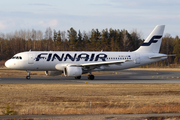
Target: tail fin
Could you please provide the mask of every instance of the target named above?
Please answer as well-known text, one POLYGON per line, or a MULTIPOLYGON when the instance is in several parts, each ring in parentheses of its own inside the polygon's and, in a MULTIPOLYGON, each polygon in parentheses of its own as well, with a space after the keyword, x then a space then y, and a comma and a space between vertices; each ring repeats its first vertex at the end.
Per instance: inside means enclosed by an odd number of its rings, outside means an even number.
POLYGON ((144 42, 135 52, 142 52, 155 53, 159 53, 161 43, 164 30, 165 26, 166 25, 157 25, 151 33, 146 39, 144 42))

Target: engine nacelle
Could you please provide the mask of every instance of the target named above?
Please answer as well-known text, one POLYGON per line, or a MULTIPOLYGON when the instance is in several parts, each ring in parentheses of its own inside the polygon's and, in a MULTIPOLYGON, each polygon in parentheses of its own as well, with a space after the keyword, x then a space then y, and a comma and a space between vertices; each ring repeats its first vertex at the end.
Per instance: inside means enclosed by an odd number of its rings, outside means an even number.
POLYGON ((45 74, 48 76, 55 76, 60 75, 64 72, 62 71, 45 71, 45 74))
POLYGON ((83 75, 82 74, 82 68, 81 67, 67 66, 64 68, 64 75, 67 76, 73 76, 74 77, 83 75))

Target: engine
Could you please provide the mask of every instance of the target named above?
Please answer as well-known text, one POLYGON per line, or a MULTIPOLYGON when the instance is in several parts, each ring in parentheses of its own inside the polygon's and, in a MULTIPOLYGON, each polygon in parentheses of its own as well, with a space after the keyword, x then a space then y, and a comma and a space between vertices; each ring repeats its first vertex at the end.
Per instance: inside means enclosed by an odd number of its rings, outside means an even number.
POLYGON ((64 72, 62 71, 45 71, 45 74, 48 76, 55 76, 60 75, 64 72))
POLYGON ((67 76, 74 76, 72 77, 76 76, 74 77, 78 76, 81 76, 82 74, 82 68, 81 67, 67 66, 64 68, 64 75, 67 76))

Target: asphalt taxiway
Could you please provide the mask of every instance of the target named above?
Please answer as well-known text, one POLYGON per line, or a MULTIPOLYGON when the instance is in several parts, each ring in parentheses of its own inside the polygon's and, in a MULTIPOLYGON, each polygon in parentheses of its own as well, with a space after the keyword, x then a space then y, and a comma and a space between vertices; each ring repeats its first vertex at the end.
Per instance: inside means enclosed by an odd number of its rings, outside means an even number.
POLYGON ((122 71, 114 72, 114 74, 106 75, 95 75, 95 79, 93 80, 89 80, 88 81, 87 76, 81 76, 83 77, 79 80, 75 80, 74 77, 66 77, 62 76, 52 77, 46 76, 48 77, 35 77, 32 75, 30 80, 26 80, 25 77, 0 77, 0 83, 88 83, 86 82, 91 83, 180 83, 180 72, 172 71, 156 71, 130 70, 124 70, 122 71))
POLYGON ((120 119, 125 120, 151 120, 161 118, 162 120, 163 116, 165 119, 166 117, 169 118, 168 120, 172 118, 172 120, 176 120, 176 118, 178 119, 180 115, 179 113, 166 113, 162 114, 121 114, 117 115, 119 114, 105 115, 107 114, 103 115, 104 114, 98 115, 8 115, 10 116, 5 115, 1 115, 0 118, 1 119, 29 119, 27 120, 32 119, 43 119, 47 120, 51 119, 56 120, 84 120, 82 119, 87 120, 93 120, 91 119, 100 120, 106 120, 111 119, 109 120, 113 119, 112 120, 118 119, 116 120, 120 119))

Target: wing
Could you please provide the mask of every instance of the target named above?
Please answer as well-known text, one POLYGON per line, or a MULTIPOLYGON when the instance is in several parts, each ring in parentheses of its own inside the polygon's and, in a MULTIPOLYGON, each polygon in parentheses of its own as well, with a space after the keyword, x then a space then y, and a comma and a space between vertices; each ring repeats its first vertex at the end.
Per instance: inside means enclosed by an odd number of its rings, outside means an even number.
POLYGON ((84 70, 92 70, 96 68, 100 68, 102 66, 108 66, 113 64, 120 65, 123 63, 127 62, 125 61, 130 61, 128 60, 122 60, 120 61, 110 61, 100 62, 90 63, 86 63, 79 65, 82 67, 83 67, 84 70))
POLYGON ((126 62, 128 60, 122 60, 120 61, 110 61, 102 62, 88 63, 81 64, 82 67, 89 66, 100 66, 107 65, 116 64, 120 64, 126 62))
MULTIPOLYGON (((119 61, 111 61, 97 62, 90 63, 76 64, 68 64, 68 66, 81 67, 84 69, 82 70, 92 70, 96 68, 98 68, 102 66, 106 66, 114 64, 118 65, 122 65, 120 64, 124 63, 128 61, 133 61, 131 60, 121 60, 119 61)), ((67 67, 67 64, 65 65, 66 64, 62 65, 64 64, 58 64, 54 67, 58 70, 63 70, 66 65, 67 67)))

